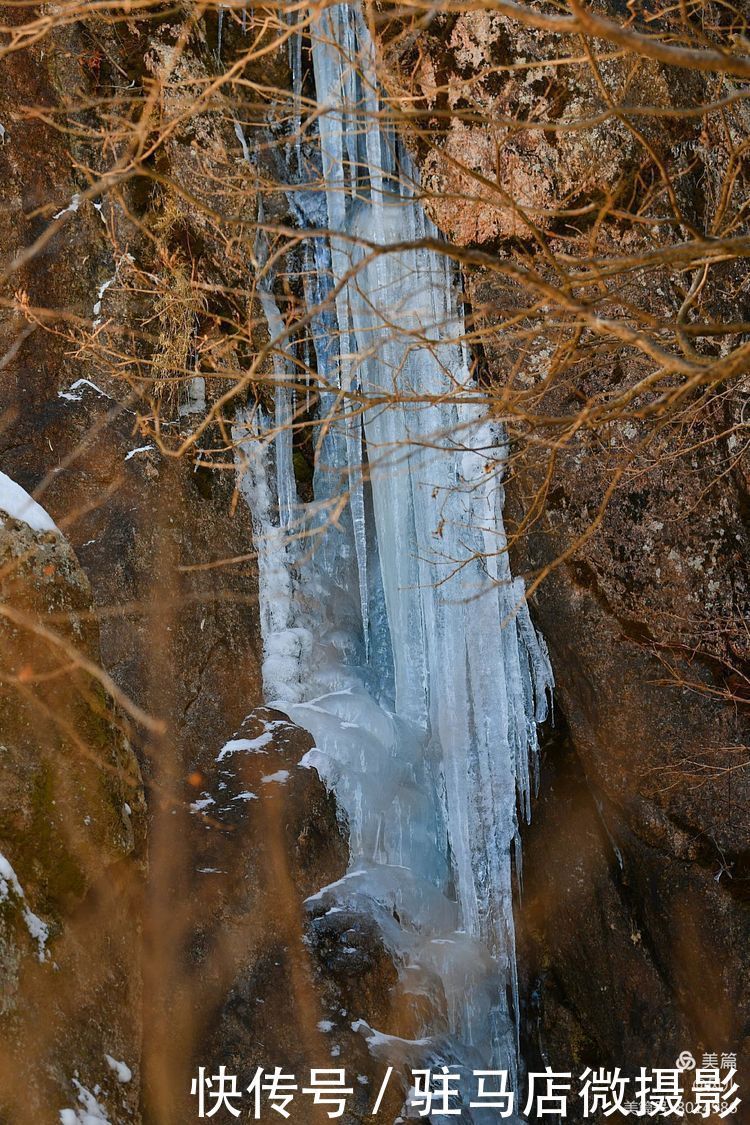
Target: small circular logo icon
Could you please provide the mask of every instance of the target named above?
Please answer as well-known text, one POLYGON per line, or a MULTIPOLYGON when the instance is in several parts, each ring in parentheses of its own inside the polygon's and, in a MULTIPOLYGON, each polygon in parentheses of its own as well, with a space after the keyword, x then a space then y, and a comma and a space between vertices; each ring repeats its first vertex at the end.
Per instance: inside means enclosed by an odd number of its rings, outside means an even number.
POLYGON ((683 1051, 676 1060, 676 1067, 679 1071, 683 1071, 695 1069, 696 1065, 696 1061, 689 1051, 683 1051))

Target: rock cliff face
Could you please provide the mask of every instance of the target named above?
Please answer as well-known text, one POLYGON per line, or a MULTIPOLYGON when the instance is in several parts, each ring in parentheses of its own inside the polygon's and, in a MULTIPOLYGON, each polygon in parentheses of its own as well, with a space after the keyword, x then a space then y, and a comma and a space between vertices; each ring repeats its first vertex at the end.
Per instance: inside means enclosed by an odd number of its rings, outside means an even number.
MULTIPOLYGON (((646 60, 616 58, 606 44, 522 27, 501 14, 439 15, 418 32, 399 15, 383 28, 379 57, 385 84, 410 107, 402 126, 421 167, 427 208, 447 237, 464 249, 464 278, 482 349, 481 369, 517 434, 525 409, 541 420, 531 450, 515 452, 506 485, 515 569, 533 579, 546 573, 533 599, 536 620, 548 643, 556 677, 558 718, 564 726, 545 751, 539 797, 524 843, 525 892, 518 913, 527 990, 529 1055, 558 1067, 668 1065, 682 1049, 737 1052, 746 1071, 750 1058, 747 1034, 750 925, 747 586, 748 457, 738 426, 748 384, 735 376, 706 398, 696 394, 660 426, 649 419, 648 396, 601 428, 564 429, 584 406, 635 384, 644 367, 637 348, 616 340, 576 349, 576 331, 554 313, 556 285, 613 324, 679 324, 700 285, 696 319, 719 324, 748 320, 746 272, 736 264, 692 273, 693 296, 670 269, 613 270, 616 281, 606 281, 608 262, 712 235, 723 229, 719 199, 746 234, 747 167, 727 184, 734 143, 747 144, 750 129, 746 101, 730 108, 729 119, 681 112, 707 103, 720 90, 731 98, 737 83, 646 60), (584 259, 603 271, 599 289, 589 299, 570 279, 584 259), (551 288, 534 300, 512 267, 519 265, 551 288), (502 389, 515 388, 515 417, 502 389)), ((721 353, 704 340, 702 356, 721 353)))
MULTIPOLYGON (((134 25, 115 45, 106 40, 111 31, 103 24, 53 29, 42 46, 12 53, 0 77, 6 136, 0 151, 4 199, 1 235, 6 298, 0 337, 4 359, 0 397, 4 426, 0 447, 5 472, 41 498, 78 552, 100 609, 103 659, 122 687, 179 732, 179 769, 197 764, 203 749, 239 724, 251 700, 258 698, 258 636, 254 570, 249 560, 250 520, 243 506, 233 506, 233 459, 214 472, 201 465, 226 444, 214 426, 181 458, 164 456, 144 432, 156 413, 163 413, 166 438, 189 439, 203 416, 204 404, 166 387, 144 397, 140 363, 159 364, 167 347, 176 370, 189 363, 189 338, 180 337, 181 320, 199 313, 180 306, 182 276, 192 260, 182 243, 199 245, 205 281, 228 284, 237 279, 231 255, 221 254, 179 192, 215 182, 210 163, 226 159, 226 122, 197 113, 179 140, 171 140, 163 159, 168 166, 172 192, 152 192, 146 177, 132 176, 104 202, 75 201, 87 186, 84 173, 72 171, 72 160, 87 165, 97 157, 90 144, 34 117, 34 108, 61 123, 79 102, 99 96, 100 72, 88 65, 92 35, 101 36, 105 53, 135 81, 145 83, 174 39, 174 29, 134 25), (52 214, 60 214, 58 228, 26 265, 13 264, 17 254, 53 227, 52 214), (219 256, 226 273, 215 278, 211 262, 219 256), (155 249, 153 229, 163 236, 155 249), (168 293, 177 311, 169 314, 168 293)), ((206 77, 201 39, 183 61, 175 87, 189 90, 206 77)), ((207 390, 209 404, 227 387, 219 375, 207 390)), ((164 115, 179 115, 183 105, 168 104, 164 115)))
POLYGON ((139 770, 126 736, 124 714, 118 711, 96 671, 100 659, 89 584, 69 547, 57 532, 34 532, 24 523, 3 515, 0 530, 0 567, 3 668, 0 696, 0 978, 0 1116, 7 1122, 54 1121, 62 1109, 97 1103, 116 1118, 127 1119, 138 1110, 141 1047, 138 907, 144 878, 145 804, 139 770))
MULTIPOLYGON (((84 168, 102 167, 85 129, 64 131, 78 104, 101 96, 100 80, 143 82, 169 47, 171 31, 134 23, 114 34, 105 22, 65 26, 63 21, 31 48, 8 54, 0 78, 4 145, 0 148, 4 204, 0 218, 4 307, 0 320, 2 467, 16 481, 36 493, 74 548, 43 543, 41 553, 60 556, 73 584, 86 656, 108 670, 119 689, 155 722, 129 724, 149 792, 149 871, 134 886, 125 858, 136 847, 110 839, 103 827, 112 778, 68 749, 49 777, 39 763, 37 745, 54 748, 61 738, 50 718, 31 743, 32 702, 23 703, 28 735, 4 763, 14 824, 8 855, 34 909, 46 920, 51 911, 51 957, 60 967, 60 1002, 42 996, 54 980, 53 961, 33 968, 10 991, 13 1055, 3 1076, 3 1109, 7 1090, 21 1102, 12 1121, 27 1121, 25 1070, 43 1077, 31 1095, 35 1120, 57 1122, 60 1108, 83 1115, 98 1097, 113 1122, 159 1114, 160 1078, 166 1072, 153 1060, 164 1044, 158 1016, 167 989, 176 987, 175 951, 185 936, 185 920, 167 905, 192 893, 195 865, 179 844, 192 789, 185 778, 200 771, 260 696, 255 568, 249 560, 249 515, 232 507, 233 474, 202 468, 200 452, 178 460, 164 455, 144 436, 142 418, 155 408, 139 395, 138 357, 156 356, 171 342, 175 365, 186 364, 188 345, 174 351, 175 319, 164 313, 164 292, 178 288, 185 258, 179 241, 200 238, 173 198, 151 193, 145 179, 126 178, 121 191, 95 205, 79 197, 88 185, 84 168), (88 789, 97 837, 69 840, 66 813, 88 789), (107 1068, 105 1052, 133 1069, 133 1080, 121 1085, 107 1068), (24 265, 16 259, 59 218, 56 232, 24 265), (155 224, 172 248, 155 251, 148 232, 155 224), (124 372, 116 358, 122 344, 134 359, 124 372), (217 569, 199 569, 227 558, 236 560, 217 569), (61 816, 43 829, 56 802, 61 816)), ((91 736, 82 703, 59 715, 71 744, 114 754, 120 736, 102 720, 91 736)), ((171 402, 164 416, 172 431, 179 423, 184 436, 202 416, 202 405, 171 402)), ((35 690, 42 714, 56 714, 69 689, 69 676, 35 690)), ((191 164, 190 129, 170 149, 173 182, 186 179, 191 164)), ((62 576, 35 587, 35 611, 43 618, 55 608, 62 576)), ((199 118, 190 127, 203 131, 202 159, 222 151, 221 133, 199 118)), ((139 864, 145 863, 143 797, 119 798, 134 810, 139 830, 139 864)), ((16 946, 6 944, 9 981, 18 980, 16 946)), ((5 26, 24 21, 21 11, 1 9, 5 26)), ((201 80, 200 45, 190 54, 195 82, 201 80)), ((58 559, 49 559, 49 574, 58 576, 58 559)))

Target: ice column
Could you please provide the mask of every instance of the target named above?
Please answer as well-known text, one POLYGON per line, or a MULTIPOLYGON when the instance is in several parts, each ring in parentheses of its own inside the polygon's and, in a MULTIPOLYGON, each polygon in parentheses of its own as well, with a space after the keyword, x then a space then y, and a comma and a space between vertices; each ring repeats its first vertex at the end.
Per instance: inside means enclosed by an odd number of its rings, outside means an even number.
MULTIPOLYGON (((253 511, 261 558, 261 598, 267 653, 266 693, 312 733, 317 744, 309 759, 334 789, 350 825, 351 872, 339 885, 321 891, 321 902, 364 910, 376 916, 402 970, 404 991, 431 988, 436 1007, 445 1007, 450 1034, 438 1048, 428 1021, 423 1031, 433 1053, 465 1063, 515 1066, 515 957, 512 905, 512 857, 518 841, 518 809, 528 816, 538 723, 545 718, 552 679, 546 652, 530 621, 521 583, 511 578, 502 519, 505 434, 490 417, 467 360, 458 279, 448 259, 425 244, 438 236, 420 206, 416 173, 390 127, 379 99, 372 45, 359 9, 342 3, 321 11, 312 34, 312 62, 319 105, 319 162, 325 193, 303 182, 289 196, 301 224, 331 230, 328 238, 310 237, 306 294, 311 309, 335 294, 311 324, 319 377, 329 389, 320 398, 320 423, 326 422, 315 478, 316 502, 306 516, 294 489, 291 439, 282 424, 293 409, 282 363, 276 367, 275 421, 240 433, 244 492, 253 511), (292 521, 314 533, 321 504, 337 486, 348 489, 348 512, 311 553, 281 540, 292 521)), ((279 328, 274 298, 269 290, 262 297, 272 336, 279 328)), ((298 140, 290 148, 290 168, 303 179, 298 140)))

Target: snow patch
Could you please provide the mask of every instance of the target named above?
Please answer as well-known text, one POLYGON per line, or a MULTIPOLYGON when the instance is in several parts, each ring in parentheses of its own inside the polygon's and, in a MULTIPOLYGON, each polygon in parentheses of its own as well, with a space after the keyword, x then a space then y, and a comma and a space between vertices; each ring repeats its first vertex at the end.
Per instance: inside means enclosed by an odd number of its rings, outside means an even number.
POLYGON ((233 739, 225 743, 217 756, 216 761, 220 762, 235 753, 240 752, 267 753, 262 748, 273 741, 273 734, 267 730, 255 738, 251 739, 233 739))
POLYGON ((144 452, 152 450, 155 448, 152 444, 148 444, 134 449, 128 452, 125 457, 125 461, 128 461, 138 454, 144 452))
POLYGON ((100 315, 102 310, 103 297, 108 288, 116 281, 117 275, 115 274, 110 278, 105 280, 99 287, 97 291, 97 298, 93 306, 94 326, 96 327, 103 322, 100 315))
POLYGON ((0 471, 0 510, 13 518, 25 523, 33 530, 44 532, 48 531, 59 532, 57 526, 49 515, 24 489, 5 474, 0 471))
POLYGON ((77 380, 65 391, 58 391, 58 397, 73 402, 80 402, 86 389, 91 389, 103 397, 111 397, 98 386, 90 380, 83 378, 77 380))
POLYGON ((72 197, 69 205, 53 215, 53 219, 57 219, 68 213, 74 213, 78 211, 80 206, 80 197, 79 193, 75 193, 72 197))
POLYGON ((262 784, 274 783, 285 784, 289 777, 289 771, 281 769, 272 774, 266 775, 261 778, 262 784))
POLYGON ((199 799, 191 803, 190 808, 192 812, 201 812, 207 808, 215 804, 215 799, 205 792, 199 799))
POLYGON ((60 1125, 111 1125, 105 1109, 90 1090, 74 1078, 72 1082, 77 1091, 77 1098, 80 1104, 80 1108, 67 1108, 59 1111, 60 1125))
POLYGON ((116 1060, 113 1056, 105 1053, 105 1059, 109 1068, 113 1071, 117 1078, 118 1082, 125 1084, 130 1082, 132 1078, 132 1072, 125 1062, 116 1060))
POLYGON ((37 915, 32 912, 26 903, 25 894, 12 866, 5 856, 0 852, 0 903, 8 901, 13 894, 22 904, 22 914, 25 924, 30 936, 37 944, 39 961, 44 962, 47 956, 46 946, 49 936, 49 927, 37 915))

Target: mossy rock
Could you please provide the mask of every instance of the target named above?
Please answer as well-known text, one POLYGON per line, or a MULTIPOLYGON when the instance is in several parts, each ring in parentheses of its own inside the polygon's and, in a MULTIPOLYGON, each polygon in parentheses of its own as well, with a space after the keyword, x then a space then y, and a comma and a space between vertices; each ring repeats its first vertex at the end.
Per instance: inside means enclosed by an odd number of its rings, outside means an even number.
POLYGON ((0 687, 0 857, 0 947, 0 1036, 4 1044, 0 1118, 4 1122, 58 1120, 60 1109, 75 1103, 74 1076, 89 1088, 99 1085, 114 1120, 137 1119, 137 1082, 119 1088, 107 1067, 105 1053, 137 1063, 140 1033, 140 997, 136 910, 144 869, 145 800, 138 765, 124 733, 122 718, 97 677, 98 637, 89 585, 70 546, 60 533, 36 533, 25 524, 4 516, 0 530, 0 638, 3 666, 0 687))

